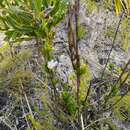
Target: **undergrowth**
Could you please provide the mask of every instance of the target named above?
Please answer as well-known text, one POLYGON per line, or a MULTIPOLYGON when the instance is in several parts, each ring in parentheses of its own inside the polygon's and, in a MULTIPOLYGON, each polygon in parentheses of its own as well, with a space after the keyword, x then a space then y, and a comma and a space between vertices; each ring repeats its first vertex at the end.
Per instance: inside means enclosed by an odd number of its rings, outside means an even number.
MULTIPOLYGON (((130 59, 122 69, 109 62, 110 55, 113 48, 120 24, 122 25, 124 31, 128 26, 129 2, 123 3, 115 2, 115 11, 118 16, 120 12, 124 13, 117 24, 117 28, 115 31, 111 26, 107 31, 105 35, 113 39, 113 44, 101 77, 97 78, 99 79, 94 78, 89 67, 88 63, 84 63, 82 58, 80 57, 79 48, 79 41, 83 38, 86 33, 79 22, 79 17, 80 1, 78 0, 71 2, 64 0, 10 0, 0 0, 0 28, 5 34, 4 44, 0 49, 0 88, 8 93, 9 100, 7 105, 8 109, 4 108, 1 111, 1 121, 12 130, 87 130, 121 130, 114 122, 114 120, 126 121, 130 121, 130 106, 129 102, 130 98, 129 88, 130 84, 130 70, 129 72, 130 59), (72 64, 73 72, 68 78, 70 82, 63 82, 56 69, 58 63, 54 54, 54 42, 57 27, 61 26, 61 25, 65 19, 67 19, 68 53, 72 64), (106 77, 106 69, 110 72, 106 77), (24 43, 25 40, 28 43, 24 43)), ((89 0, 87 6, 88 9, 90 14, 94 8, 95 9, 98 3, 89 0)), ((129 29, 126 34, 122 33, 125 42, 123 46, 126 51, 128 47, 128 39, 129 29)))

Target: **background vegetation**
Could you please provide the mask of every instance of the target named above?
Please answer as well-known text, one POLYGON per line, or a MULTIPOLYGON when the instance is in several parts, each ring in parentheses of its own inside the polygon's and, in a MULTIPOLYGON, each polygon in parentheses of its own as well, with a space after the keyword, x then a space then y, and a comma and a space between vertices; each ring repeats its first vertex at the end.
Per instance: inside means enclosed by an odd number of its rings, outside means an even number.
POLYGON ((129 102, 130 98, 129 92, 130 82, 130 58, 127 62, 125 66, 121 68, 109 62, 111 53, 114 47, 116 38, 119 31, 119 28, 122 24, 122 30, 121 35, 125 42, 122 44, 122 48, 126 51, 128 50, 130 40, 129 37, 130 33, 129 26, 130 4, 129 0, 108 0, 101 2, 105 9, 111 9, 115 13, 115 17, 119 17, 120 19, 115 31, 112 27, 108 28, 106 35, 113 39, 110 52, 109 52, 106 63, 102 71, 101 75, 98 79, 93 77, 91 71, 87 62, 83 62, 83 60, 80 56, 79 49, 79 42, 86 33, 80 24, 80 5, 85 2, 88 13, 92 13, 94 9, 98 10, 98 2, 94 0, 88 0, 84 1, 74 0, 72 1, 62 0, 0 0, 0 29, 5 35, 4 43, 0 49, 0 87, 7 95, 9 101, 6 105, 7 108, 2 108, 0 118, 1 122, 11 130, 120 130, 119 126, 114 123, 114 120, 126 121, 130 121, 130 106, 129 102), (58 74, 56 68, 58 63, 54 54, 54 41, 57 28, 66 22, 67 26, 68 46, 67 51, 72 64, 73 70, 68 82, 64 82, 58 74), (128 28, 126 32, 122 31, 128 28), (24 40, 27 43, 23 44, 24 40))

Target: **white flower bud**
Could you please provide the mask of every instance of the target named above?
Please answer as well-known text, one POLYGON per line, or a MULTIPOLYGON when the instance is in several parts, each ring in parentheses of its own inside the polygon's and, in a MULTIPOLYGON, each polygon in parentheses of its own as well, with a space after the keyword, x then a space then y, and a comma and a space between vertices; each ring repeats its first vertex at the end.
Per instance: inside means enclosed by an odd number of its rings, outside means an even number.
POLYGON ((58 64, 58 62, 53 60, 52 60, 50 61, 49 61, 47 66, 50 70, 51 69, 55 68, 58 64))

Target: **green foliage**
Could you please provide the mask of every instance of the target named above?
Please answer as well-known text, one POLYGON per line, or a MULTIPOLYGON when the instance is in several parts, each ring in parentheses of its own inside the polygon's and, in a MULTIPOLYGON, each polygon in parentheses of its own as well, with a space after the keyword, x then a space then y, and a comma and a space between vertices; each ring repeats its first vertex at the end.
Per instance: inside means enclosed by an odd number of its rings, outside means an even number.
MULTIPOLYGON (((0 85, 4 88, 8 89, 10 93, 17 93, 17 99, 22 99, 23 103, 27 108, 24 114, 25 114, 26 122, 30 121, 28 122, 32 125, 27 129, 34 130, 34 129, 41 130, 43 129, 48 130, 67 129, 71 124, 72 129, 80 129, 80 115, 83 115, 82 119, 82 123, 89 126, 91 123, 96 122, 92 126, 88 127, 89 130, 100 129, 102 125, 105 130, 107 130, 106 124, 113 130, 119 130, 112 121, 111 119, 105 119, 100 121, 99 119, 103 117, 102 111, 110 106, 121 98, 120 93, 119 84, 113 84, 113 82, 108 82, 107 80, 111 79, 115 72, 118 76, 122 71, 114 64, 110 63, 109 66, 109 70, 112 72, 111 76, 106 77, 103 80, 99 79, 94 79, 94 81, 88 65, 81 62, 79 66, 76 64, 77 69, 73 68, 76 73, 72 74, 68 82, 64 83, 55 71, 48 69, 47 64, 48 62, 56 58, 53 54, 54 47, 53 46, 53 42, 55 35, 55 28, 62 20, 66 12, 66 2, 62 0, 6 0, 0 2, 2 9, 0 13, 0 29, 5 31, 6 38, 4 39, 7 41, 0 50, 0 54, 2 54, 2 59, 0 63, 0 85), (21 50, 15 53, 14 43, 16 43, 27 40, 31 40, 33 38, 36 42, 38 52, 36 52, 38 55, 38 59, 34 59, 31 67, 31 63, 33 52, 29 49, 21 50), (30 97, 29 91, 34 89, 33 97, 34 101, 30 97), (79 92, 77 95, 77 89, 79 86, 79 92), (37 103, 37 97, 41 102, 37 103), (30 113, 26 117, 26 111, 30 113), (76 89, 76 87, 79 82, 81 83, 76 89), (36 117, 32 117, 35 112, 36 117), (61 123, 61 127, 58 126, 58 124, 61 123), (79 77, 80 81, 77 81, 79 77)), ((123 99, 114 106, 109 109, 112 114, 112 119, 116 117, 121 120, 125 120, 129 118, 124 112, 129 111, 130 107, 128 103, 130 99, 129 95, 125 95, 123 99)), ((92 13, 93 11, 98 9, 98 3, 93 0, 88 0, 86 5, 89 13, 92 13)), ((79 25, 78 28, 78 40, 80 40, 86 35, 87 31, 83 27, 79 25)), ((106 36, 113 38, 114 31, 112 26, 107 28, 106 36)), ((119 1, 115 1, 116 9, 116 13, 119 14, 123 8, 119 1)), ((123 82, 129 72, 124 72, 123 76, 121 77, 120 82, 123 82)), ((128 20, 125 19, 122 25, 124 30, 126 29, 126 25, 128 25, 128 20)), ((128 85, 129 81, 128 78, 125 82, 125 85, 128 85)), ((125 40, 129 37, 125 35, 123 35, 125 40)), ((125 42, 125 49, 129 47, 125 42)), ((73 31, 72 27, 72 38, 74 38, 73 31)))
POLYGON ((123 40, 122 41, 122 46, 125 51, 128 52, 128 48, 130 47, 130 36, 129 38, 130 33, 129 26, 129 22, 128 17, 125 17, 122 22, 121 27, 122 32, 121 30, 121 36, 123 40))
POLYGON ((32 54, 32 52, 28 49, 29 50, 24 50, 19 53, 14 57, 8 55, 8 58, 5 54, 4 56, 5 56, 1 62, 0 65, 0 77, 3 81, 8 80, 11 82, 12 88, 18 86, 19 86, 19 80, 21 79, 26 82, 27 81, 33 79, 33 77, 31 71, 27 70, 26 71, 23 69, 26 65, 28 60, 31 58, 32 54))
POLYGON ((108 68, 111 72, 112 73, 114 74, 112 75, 117 74, 117 75, 122 72, 121 67, 120 67, 115 64, 110 62, 108 66, 108 68))
MULTIPOLYGON (((129 102, 130 98, 129 93, 115 106, 114 113, 115 116, 118 120, 123 121, 128 121, 130 117, 129 116, 129 110, 130 106, 128 102, 129 102)), ((117 97, 113 97, 113 102, 118 101, 116 100, 120 99, 120 96, 115 96, 117 97)))
POLYGON ((7 7, 3 9, 3 10, 0 17, 0 23, 2 23, 1 29, 6 29, 6 33, 7 38, 11 40, 11 39, 22 38, 22 36, 23 36, 40 37, 45 38, 45 37, 50 29, 54 26, 55 26, 63 19, 65 11, 65 2, 63 1, 59 1, 51 0, 51 3, 50 1, 42 0, 35 0, 34 2, 34 4, 32 0, 28 1, 25 0, 17 2, 22 6, 14 6, 16 5, 12 3, 8 3, 7 7), (47 10, 46 8, 47 5, 47 10))
POLYGON ((41 12, 42 6, 42 0, 35 0, 34 3, 35 9, 37 13, 41 12))
MULTIPOLYGON (((120 128, 114 124, 115 123, 111 120, 113 119, 106 119, 104 122, 104 124, 109 126, 110 129, 115 130, 120 130, 120 128)), ((104 129, 107 130, 108 130, 108 128, 104 129)))
POLYGON ((84 37, 87 33, 87 31, 83 26, 79 25, 79 26, 78 30, 79 28, 78 33, 78 39, 80 40, 84 38, 84 37))
POLYGON ((104 2, 103 0, 103 5, 105 9, 108 9, 112 7, 113 5, 113 1, 111 0, 105 0, 104 2))
POLYGON ((121 2, 122 1, 118 0, 113 1, 115 2, 115 6, 116 14, 119 15, 119 12, 120 14, 122 7, 121 6, 121 2))
POLYGON ((32 51, 29 49, 25 49, 27 50, 22 50, 17 54, 16 59, 17 60, 18 59, 17 63, 18 62, 23 63, 25 62, 32 57, 32 51))
POLYGON ((93 11, 98 9, 98 7, 97 3, 93 0, 90 0, 86 1, 86 8, 89 14, 91 14, 93 11))
POLYGON ((4 42, 2 47, 0 49, 0 53, 4 53, 8 51, 9 50, 9 46, 8 42, 4 42))
POLYGON ((13 62, 12 58, 8 57, 7 57, 0 63, 0 67, 1 71, 6 71, 4 72, 10 71, 13 67, 15 63, 13 62))
POLYGON ((121 13, 122 9, 129 15, 130 11, 130 1, 128 0, 123 1, 125 0, 114 0, 116 13, 118 15, 121 13))
POLYGON ((66 109, 69 114, 73 116, 76 114, 77 109, 77 105, 75 100, 71 93, 67 92, 63 92, 62 96, 64 103, 66 109))
POLYGON ((45 56, 48 61, 51 61, 53 57, 51 54, 52 54, 53 48, 52 43, 48 42, 47 42, 43 45, 42 52, 44 56, 45 56))
POLYGON ((37 130, 42 130, 42 126, 40 125, 39 121, 37 121, 34 119, 35 118, 30 115, 28 115, 28 119, 31 120, 32 126, 31 128, 28 128, 28 130, 39 129, 37 130))

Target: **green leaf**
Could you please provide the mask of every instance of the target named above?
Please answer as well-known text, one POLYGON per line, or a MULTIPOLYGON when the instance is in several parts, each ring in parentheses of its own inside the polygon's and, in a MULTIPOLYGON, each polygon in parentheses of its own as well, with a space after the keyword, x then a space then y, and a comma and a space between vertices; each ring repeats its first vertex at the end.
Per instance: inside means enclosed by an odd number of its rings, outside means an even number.
POLYGON ((24 23, 25 25, 25 23, 29 24, 33 22, 33 17, 31 13, 29 13, 26 11, 14 6, 11 6, 8 11, 12 18, 14 18, 17 22, 24 23))
POLYGON ((55 5, 51 12, 50 13, 51 16, 55 15, 59 9, 60 4, 60 0, 57 0, 55 3, 55 5))
POLYGON ((115 8, 117 16, 120 14, 121 10, 121 5, 120 0, 115 0, 115 8))
POLYGON ((62 96, 65 106, 67 110, 70 115, 75 115, 77 110, 77 106, 76 102, 72 96, 72 94, 67 92, 63 92, 62 96))
POLYGON ((42 4, 42 0, 34 0, 34 4, 36 12, 39 13, 41 12, 42 4))
POLYGON ((15 31, 17 30, 11 30, 13 31, 9 31, 5 33, 7 37, 7 39, 10 39, 15 40, 17 36, 20 36, 21 35, 20 32, 15 31))
POLYGON ((12 28, 17 29, 17 25, 16 27, 17 23, 16 20, 11 17, 12 16, 7 16, 6 19, 6 21, 8 25, 9 26, 14 27, 12 28))
POLYGON ((47 9, 48 7, 48 1, 50 0, 43 0, 43 4, 47 9))
POLYGON ((83 38, 85 37, 83 36, 85 36, 87 32, 86 28, 82 27, 84 26, 79 25, 78 28, 78 38, 79 40, 83 38))
POLYGON ((29 6, 33 11, 34 5, 33 0, 27 0, 29 2, 29 6))

